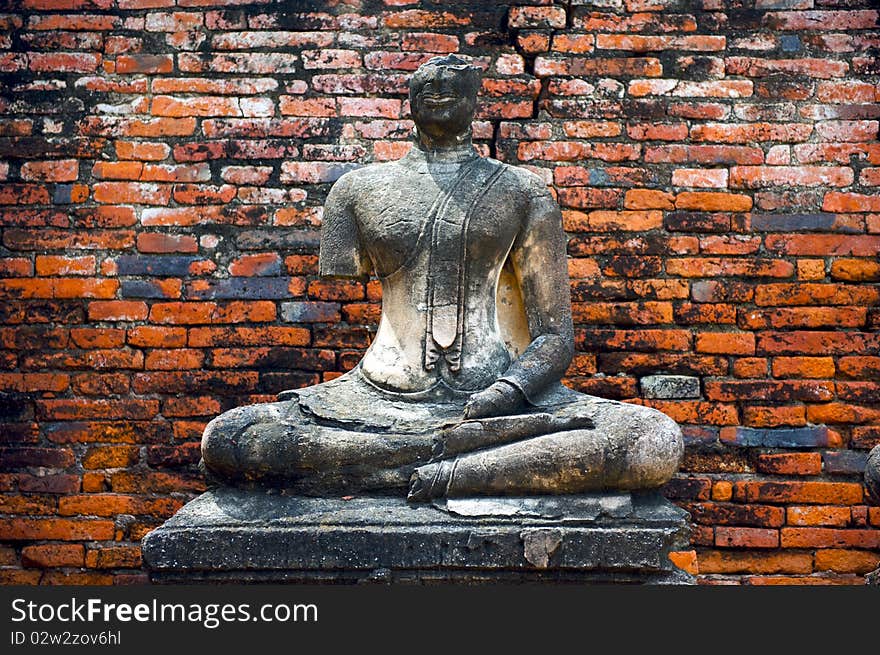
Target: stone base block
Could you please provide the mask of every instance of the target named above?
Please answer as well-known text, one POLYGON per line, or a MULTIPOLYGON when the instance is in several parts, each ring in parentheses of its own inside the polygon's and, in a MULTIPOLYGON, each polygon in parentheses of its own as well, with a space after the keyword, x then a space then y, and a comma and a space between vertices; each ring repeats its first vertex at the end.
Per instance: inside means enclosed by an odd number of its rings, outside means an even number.
POLYGON ((694 578, 671 564, 667 553, 688 547, 689 515, 657 494, 603 494, 553 497, 452 499, 432 505, 410 505, 401 497, 313 498, 258 491, 220 489, 207 492, 184 507, 171 519, 143 540, 143 559, 154 583, 230 582, 235 583, 345 583, 378 582, 475 584, 501 582, 691 584, 694 578))

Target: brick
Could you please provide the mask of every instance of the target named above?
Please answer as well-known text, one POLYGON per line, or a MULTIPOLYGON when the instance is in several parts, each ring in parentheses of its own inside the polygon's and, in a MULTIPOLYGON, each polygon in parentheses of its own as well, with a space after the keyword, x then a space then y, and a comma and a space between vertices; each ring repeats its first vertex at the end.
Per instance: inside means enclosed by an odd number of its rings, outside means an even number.
POLYGON ((103 321, 135 321, 147 319, 147 306, 144 302, 130 301, 99 301, 89 303, 88 308, 88 315, 90 320, 103 321))
MULTIPOLYGON (((844 355, 855 353, 870 354, 877 351, 877 336, 870 333, 853 332, 845 333, 837 333, 821 331, 794 331, 790 332, 764 332, 759 336, 757 349, 760 354, 796 354, 812 352, 821 352, 833 355, 838 354, 844 355)), ((838 312, 837 316, 846 316, 846 313, 838 312)), ((830 325, 830 323, 820 322, 817 325, 830 325)), ((833 320, 834 316, 833 312, 827 312, 832 316, 829 320, 833 320)), ((819 313, 810 312, 809 316, 814 316, 819 313)), ((812 327, 808 324, 804 323, 803 327, 812 327)))
POLYGON ((713 483, 711 493, 712 500, 723 502, 731 500, 733 492, 733 486, 731 482, 722 480, 720 480, 713 483))
POLYGON ((579 76, 640 77, 656 77, 662 75, 662 66, 659 60, 653 57, 611 58, 604 59, 600 58, 565 57, 558 56, 548 57, 539 55, 535 60, 534 67, 534 74, 539 77, 562 75, 579 76))
POLYGON ((735 574, 750 573, 773 574, 808 574, 812 571, 813 559, 812 554, 802 553, 770 552, 747 552, 711 550, 698 552, 698 564, 702 574, 735 574))
POLYGON ((750 427, 760 427, 769 428, 785 426, 804 426, 806 422, 806 412, 803 404, 793 406, 747 406, 743 408, 743 423, 750 427))
POLYGON ((725 61, 727 75, 742 75, 754 78, 766 77, 785 73, 821 79, 827 79, 844 76, 850 67, 846 62, 816 58, 771 59, 746 57, 728 57, 725 61))
POLYGON ((40 162, 33 162, 29 161, 22 164, 20 171, 20 175, 23 180, 36 181, 65 182, 69 182, 77 180, 79 171, 79 162, 75 159, 69 159, 65 160, 60 160, 40 162))
POLYGON ((875 261, 868 259, 854 259, 836 258, 832 261, 830 273, 833 280, 840 280, 850 282, 873 282, 880 281, 880 262, 875 261))
POLYGON ((674 206, 674 196, 670 193, 657 190, 643 189, 634 189, 626 192, 624 203, 625 208, 633 210, 648 209, 672 209, 674 206))
POLYGON ((797 261, 797 276, 799 280, 823 280, 826 276, 824 260, 813 259, 801 259, 797 261))
POLYGON ((184 504, 178 499, 172 498, 147 498, 143 496, 138 496, 122 494, 97 494, 74 495, 60 499, 59 506, 59 515, 64 516, 115 516, 119 514, 125 514, 153 516, 164 518, 170 516, 184 504))
POLYGON ((840 357, 838 360, 838 365, 841 372, 844 376, 854 378, 874 376, 880 374, 880 357, 850 356, 852 357, 840 357))
POLYGON ((229 268, 230 274, 236 276, 269 276, 281 274, 281 260, 280 256, 274 253, 263 253, 261 254, 245 255, 231 262, 229 268))
POLYGON ((266 300, 256 302, 233 302, 226 305, 220 305, 210 302, 187 302, 155 303, 150 310, 150 321, 155 323, 168 324, 204 324, 216 322, 225 323, 233 323, 253 321, 272 321, 275 317, 275 304, 266 300))
POLYGON ((791 527, 780 529, 780 543, 782 548, 852 548, 877 549, 880 545, 880 532, 872 530, 821 528, 791 527))
POLYGON ((731 188, 758 188, 766 186, 850 186, 853 181, 853 172, 851 168, 845 167, 817 166, 734 166, 729 169, 729 184, 731 188))
POLYGON ((736 324, 736 311, 734 306, 722 304, 707 304, 683 303, 674 308, 674 313, 675 321, 680 324, 710 324, 714 325, 731 324, 736 324))
POLYGON ((726 44, 726 38, 722 36, 705 36, 701 35, 687 36, 663 36, 599 34, 596 37, 596 47, 600 49, 621 50, 628 50, 644 52, 667 50, 715 51, 724 49, 726 44))
POLYGON ((720 526, 715 528, 715 545, 719 547, 762 548, 778 548, 780 541, 780 534, 778 530, 760 528, 732 527, 720 526))
POLYGON ((712 484, 707 478, 681 477, 676 477, 664 486, 662 490, 664 496, 671 499, 694 500, 708 500, 712 484))
POLYGON ((223 346, 249 346, 266 345, 299 346, 309 345, 311 334, 308 329, 295 327, 288 327, 266 326, 261 328, 243 327, 198 327, 189 329, 189 346, 194 347, 223 346))
POLYGON ((699 573, 698 568, 696 551, 693 550, 689 551, 675 551, 669 553, 669 559, 675 566, 693 575, 697 575, 699 573))
POLYGON ((822 459, 820 453, 786 453, 782 454, 760 454, 756 462, 758 471, 765 473, 783 475, 819 475, 822 470, 822 459))
POLYGON ((786 524, 796 526, 822 526, 845 527, 851 524, 851 512, 849 507, 845 507, 830 505, 821 505, 819 506, 790 506, 786 508, 786 524))
POLYGON ((807 141, 813 130, 813 125, 804 123, 776 124, 768 123, 732 124, 710 123, 693 126, 691 130, 691 139, 698 141, 706 141, 724 143, 785 142, 796 142, 807 141))
POLYGON ((1 518, 0 523, 0 533, 4 534, 4 539, 10 541, 33 540, 51 540, 68 541, 91 540, 109 540, 114 538, 114 525, 112 521, 102 520, 83 520, 28 518, 1 518))
POLYGON ((33 467, 66 468, 72 466, 74 462, 73 454, 70 450, 64 449, 38 448, 32 447, 5 447, 0 449, 3 459, 4 466, 9 470, 18 468, 33 467))
POLYGON ((35 260, 36 274, 40 276, 92 275, 96 274, 96 259, 94 255, 82 256, 38 255, 35 260))
POLYGON ((789 503, 836 504, 854 504, 862 501, 862 486, 856 483, 808 481, 798 482, 775 482, 744 481, 735 483, 734 490, 735 499, 747 502, 789 503))
POLYGON ((168 73, 173 70, 173 57, 169 55, 132 54, 134 55, 121 55, 117 56, 115 61, 117 74, 128 74, 132 73, 151 74, 168 73))
POLYGON ((171 398, 164 402, 162 408, 163 415, 167 417, 192 416, 212 416, 220 413, 221 409, 220 405, 214 398, 207 396, 193 398, 171 398))
POLYGON ((566 14, 565 9, 558 7, 546 7, 548 6, 536 7, 527 6, 525 7, 512 7, 509 14, 508 23, 509 27, 517 29, 526 28, 564 28, 566 24, 566 14))
POLYGON ((726 401, 759 400, 775 402, 782 402, 796 400, 815 402, 830 401, 834 395, 833 385, 827 382, 817 381, 758 381, 736 380, 727 381, 715 380, 706 380, 704 384, 704 394, 708 399, 726 401))
POLYGON ((835 373, 834 359, 830 357, 775 357, 772 361, 772 373, 774 377, 781 378, 833 378, 835 373))
POLYGON ((728 169, 691 169, 681 168, 673 171, 672 178, 672 186, 691 187, 716 188, 726 188, 728 185, 728 169))
POLYGON ((715 502, 711 503, 695 503, 687 506, 694 521, 700 524, 711 525, 734 525, 766 527, 764 528, 779 527, 784 524, 785 512, 783 508, 761 505, 747 505, 715 502))
POLYGON ((764 162, 764 152, 759 148, 740 146, 714 145, 667 145, 645 148, 644 158, 646 163, 686 163, 723 164, 759 164, 764 162))
POLYGON ((739 422, 735 405, 722 403, 690 400, 666 401, 656 400, 644 403, 661 411, 680 423, 729 426, 739 422))
POLYGON ((66 567, 80 567, 84 565, 84 547, 80 544, 48 544, 44 545, 32 545, 23 547, 21 555, 22 566, 26 567, 41 568, 66 567))
POLYGON ((749 358, 738 358, 733 362, 732 369, 733 375, 738 378, 761 378, 767 375, 768 360, 764 358, 757 358, 751 357, 749 358))
POLYGON ((676 196, 675 205, 676 209, 689 209, 709 211, 749 211, 752 206, 752 199, 748 196, 732 194, 709 192, 682 192, 676 196))
POLYGON ((139 546, 113 546, 109 547, 91 548, 86 552, 85 563, 87 567, 92 568, 104 569, 127 568, 140 568, 142 563, 141 556, 141 551, 139 546))
POLYGON ((838 549, 822 549, 815 552, 815 571, 832 571, 838 573, 847 573, 866 574, 880 566, 880 554, 856 550, 838 549))
POLYGON ((148 463, 152 466, 169 467, 192 466, 197 465, 201 457, 200 442, 193 442, 195 443, 184 444, 180 446, 149 446, 147 449, 147 457, 148 463))
POLYGON ((880 237, 875 237, 863 235, 856 236, 842 235, 810 235, 790 234, 778 235, 767 235, 765 241, 768 251, 776 251, 791 255, 807 255, 820 256, 839 255, 872 256, 880 251, 880 237))
POLYGON ((695 351, 702 352, 720 354, 745 355, 752 355, 755 351, 755 335, 750 333, 706 332, 695 334, 695 351))
POLYGON ((877 196, 854 193, 834 192, 829 192, 825 194, 822 210, 833 212, 865 212, 869 211, 873 212, 880 211, 880 200, 877 196))
POLYGON ((148 370, 174 370, 197 369, 202 367, 204 360, 204 355, 200 350, 184 349, 174 349, 172 350, 153 350, 147 353, 144 365, 144 368, 148 370))
POLYGON ((822 455, 824 465, 824 469, 827 474, 832 475, 856 475, 860 476, 864 474, 866 467, 868 455, 864 452, 845 450, 824 451, 822 455))
POLYGON ((880 420, 880 411, 870 407, 833 402, 820 405, 812 405, 808 407, 807 416, 809 421, 835 424, 856 423, 868 423, 880 420))
POLYGON ((201 492, 205 490, 205 484, 200 475, 197 477, 184 475, 158 472, 145 473, 117 472, 111 476, 111 487, 114 492, 125 493, 149 493, 166 494, 174 492, 201 492))
POLYGON ((834 437, 825 426, 808 426, 797 428, 776 428, 772 429, 739 427, 721 434, 722 441, 741 446, 756 446, 780 448, 794 448, 824 446, 832 442, 834 437))
POLYGON ((124 446, 101 446, 89 449, 82 457, 82 466, 87 469, 97 469, 126 467, 135 464, 138 460, 138 450, 136 447, 124 446))

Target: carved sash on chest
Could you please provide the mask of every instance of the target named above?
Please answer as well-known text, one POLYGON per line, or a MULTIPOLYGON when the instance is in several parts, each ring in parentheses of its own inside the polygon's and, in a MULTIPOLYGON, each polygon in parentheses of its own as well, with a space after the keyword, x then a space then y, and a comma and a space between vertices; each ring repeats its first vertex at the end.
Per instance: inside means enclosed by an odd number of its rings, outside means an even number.
POLYGON ((427 282, 427 313, 424 366, 428 370, 432 370, 442 355, 451 371, 458 371, 460 366, 466 293, 465 284, 467 277, 468 245, 467 241, 468 225, 481 200, 496 182, 505 168, 505 164, 478 158, 465 164, 453 184, 435 200, 430 212, 425 235, 430 237, 430 254, 427 282))

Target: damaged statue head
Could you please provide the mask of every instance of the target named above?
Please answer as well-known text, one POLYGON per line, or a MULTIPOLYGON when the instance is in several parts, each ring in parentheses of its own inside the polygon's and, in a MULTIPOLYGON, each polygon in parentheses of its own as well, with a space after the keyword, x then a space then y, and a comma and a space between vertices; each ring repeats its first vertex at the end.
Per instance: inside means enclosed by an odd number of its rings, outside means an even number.
POLYGON ((320 251, 321 275, 365 279, 374 274, 382 284, 382 312, 377 334, 362 360, 349 373, 328 382, 281 393, 277 402, 240 407, 218 416, 206 428, 202 443, 203 461, 214 478, 228 484, 285 488, 301 494, 334 496, 362 492, 406 493, 412 502, 447 496, 559 494, 657 488, 676 472, 684 449, 678 424, 657 410, 577 393, 559 383, 574 354, 566 244, 560 211, 542 179, 527 170, 480 156, 470 141, 481 71, 466 59, 451 55, 428 60, 411 78, 410 99, 416 130, 414 148, 399 161, 366 166, 343 175, 332 187, 325 204, 320 251))

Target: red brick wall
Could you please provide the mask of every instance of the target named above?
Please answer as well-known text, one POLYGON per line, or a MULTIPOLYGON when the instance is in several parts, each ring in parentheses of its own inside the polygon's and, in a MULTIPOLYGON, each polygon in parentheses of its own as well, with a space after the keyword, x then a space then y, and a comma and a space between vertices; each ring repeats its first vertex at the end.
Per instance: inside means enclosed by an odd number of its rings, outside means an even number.
POLYGON ((322 203, 331 182, 353 165, 401 157, 408 144, 406 76, 430 54, 457 51, 473 55, 488 67, 476 138, 485 153, 539 170, 556 190, 571 238, 569 247, 578 354, 568 382, 583 391, 657 406, 685 425, 689 446, 682 473, 666 493, 694 513, 694 542, 703 581, 855 583, 880 560, 880 510, 866 506, 859 474, 868 448, 880 442, 880 310, 880 193, 878 11, 872 0, 581 0, 520 6, 470 1, 365 0, 275 3, 246 0, 46 0, 23 0, 0 16, 0 267, 2 462, 0 477, 0 581, 7 583, 143 582, 137 541, 204 486, 196 470, 200 432, 211 415, 240 404, 268 400, 283 389, 325 380, 354 365, 368 343, 378 311, 378 286, 318 280, 315 264, 322 203), (642 400, 642 376, 677 373, 700 378, 699 398, 642 400))

